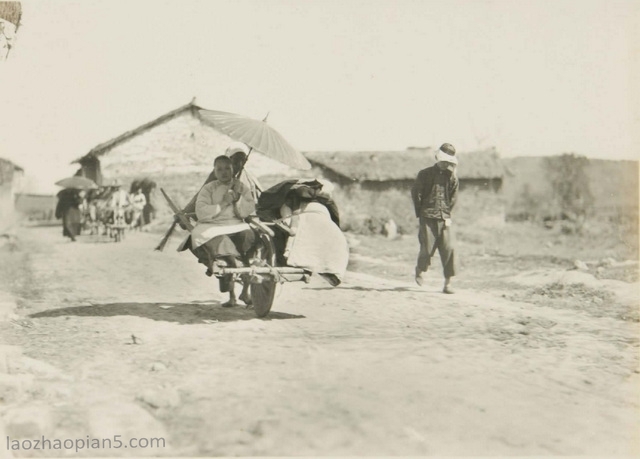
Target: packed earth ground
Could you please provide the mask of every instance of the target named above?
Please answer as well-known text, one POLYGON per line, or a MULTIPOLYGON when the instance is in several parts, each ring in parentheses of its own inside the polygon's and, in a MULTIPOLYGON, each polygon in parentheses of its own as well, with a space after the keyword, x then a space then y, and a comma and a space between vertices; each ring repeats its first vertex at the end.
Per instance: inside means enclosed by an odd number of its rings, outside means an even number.
POLYGON ((247 308, 222 309, 217 285, 191 255, 174 251, 180 237, 175 235, 163 252, 153 251, 160 234, 130 231, 120 244, 100 236, 81 236, 76 244, 62 238, 59 227, 21 227, 4 239, 0 254, 0 418, 0 439, 69 438, 164 438, 165 447, 47 451, 12 450, 0 443, 0 453, 17 457, 43 456, 380 455, 640 455, 640 382, 637 245, 607 241, 587 245, 576 236, 523 224, 508 224, 503 227, 458 231, 459 274, 454 295, 442 295, 441 269, 437 265, 427 274, 425 287, 415 285, 412 276, 417 246, 415 237, 348 236, 352 259, 344 283, 336 288, 313 276, 311 283, 291 283, 281 286, 270 316, 260 320, 247 308))

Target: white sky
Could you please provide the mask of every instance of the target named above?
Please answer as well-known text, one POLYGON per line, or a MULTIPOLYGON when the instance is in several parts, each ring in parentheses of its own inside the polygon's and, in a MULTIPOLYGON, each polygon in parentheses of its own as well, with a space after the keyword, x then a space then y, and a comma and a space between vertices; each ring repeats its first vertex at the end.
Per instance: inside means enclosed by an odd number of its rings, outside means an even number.
POLYGON ((25 1, 22 24, 9 60, 0 64, 0 157, 12 159, 43 181, 59 179, 71 170, 66 165, 92 147, 190 101, 194 95, 201 106, 261 118, 270 111, 269 122, 300 150, 376 150, 452 143, 461 151, 494 144, 504 156, 545 155, 571 151, 593 157, 639 159, 640 85, 640 2, 633 0, 485 0, 333 0, 313 1, 287 0, 25 1))

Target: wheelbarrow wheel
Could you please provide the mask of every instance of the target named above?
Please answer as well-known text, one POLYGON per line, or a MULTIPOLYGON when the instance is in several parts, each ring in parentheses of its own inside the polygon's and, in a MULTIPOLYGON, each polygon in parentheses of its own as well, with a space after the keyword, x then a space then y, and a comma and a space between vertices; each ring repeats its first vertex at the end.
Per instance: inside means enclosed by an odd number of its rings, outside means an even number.
MULTIPOLYGON (((260 318, 264 317, 270 312, 275 296, 277 282, 272 274, 261 275, 261 282, 252 282, 250 286, 251 298, 256 316, 260 318)), ((275 251, 275 247, 273 241, 268 234, 260 234, 261 243, 255 257, 260 260, 261 264, 274 267, 276 258, 275 251)))

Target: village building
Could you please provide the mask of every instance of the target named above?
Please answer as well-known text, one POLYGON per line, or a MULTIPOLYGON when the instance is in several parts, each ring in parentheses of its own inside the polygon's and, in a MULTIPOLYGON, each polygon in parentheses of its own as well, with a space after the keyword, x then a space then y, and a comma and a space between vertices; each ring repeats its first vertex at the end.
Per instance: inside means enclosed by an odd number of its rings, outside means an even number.
MULTIPOLYGON (((430 148, 414 148, 401 151, 366 151, 308 152, 304 153, 311 164, 319 169, 325 178, 341 186, 358 186, 363 189, 381 191, 392 188, 405 189, 411 188, 419 170, 435 164, 435 150, 430 148)), ((505 171, 500 156, 494 147, 484 150, 458 153, 460 163, 457 170, 461 190, 470 189, 481 191, 501 192, 505 171)))
MULTIPOLYGON (((185 204, 198 190, 213 167, 214 158, 225 153, 228 147, 237 144, 232 139, 201 119, 198 111, 202 109, 194 100, 114 138, 97 145, 84 155, 73 162, 80 165, 79 175, 92 179, 99 185, 110 185, 115 179, 128 191, 134 180, 149 179, 164 189, 180 205, 185 204)), ((259 178, 273 176, 289 176, 292 169, 253 151, 245 168, 259 178)), ((151 198, 155 206, 168 212, 163 199, 151 198)))
MULTIPOLYGON (((435 163, 435 148, 414 148, 401 151, 364 151, 304 152, 305 155, 314 168, 311 173, 331 181, 340 188, 343 201, 349 201, 348 207, 353 212, 357 211, 357 202, 363 210, 359 218, 371 219, 367 214, 382 215, 376 225, 381 226, 385 220, 393 219, 408 231, 413 224, 415 218, 410 196, 410 190, 419 171, 435 163)), ((494 147, 482 150, 458 153, 459 165, 456 172, 460 182, 460 197, 457 212, 465 222, 491 226, 504 224, 505 218, 505 208, 502 195, 506 171, 499 154, 494 147)))

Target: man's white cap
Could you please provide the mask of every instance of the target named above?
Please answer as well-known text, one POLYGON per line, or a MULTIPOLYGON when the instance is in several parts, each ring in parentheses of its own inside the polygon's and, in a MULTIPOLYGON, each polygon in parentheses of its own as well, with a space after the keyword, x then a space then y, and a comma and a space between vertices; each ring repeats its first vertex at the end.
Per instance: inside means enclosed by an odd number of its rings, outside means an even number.
POLYGON ((437 162, 447 162, 455 165, 459 164, 457 158, 455 157, 456 151, 454 146, 448 143, 444 143, 435 154, 435 158, 437 162))

